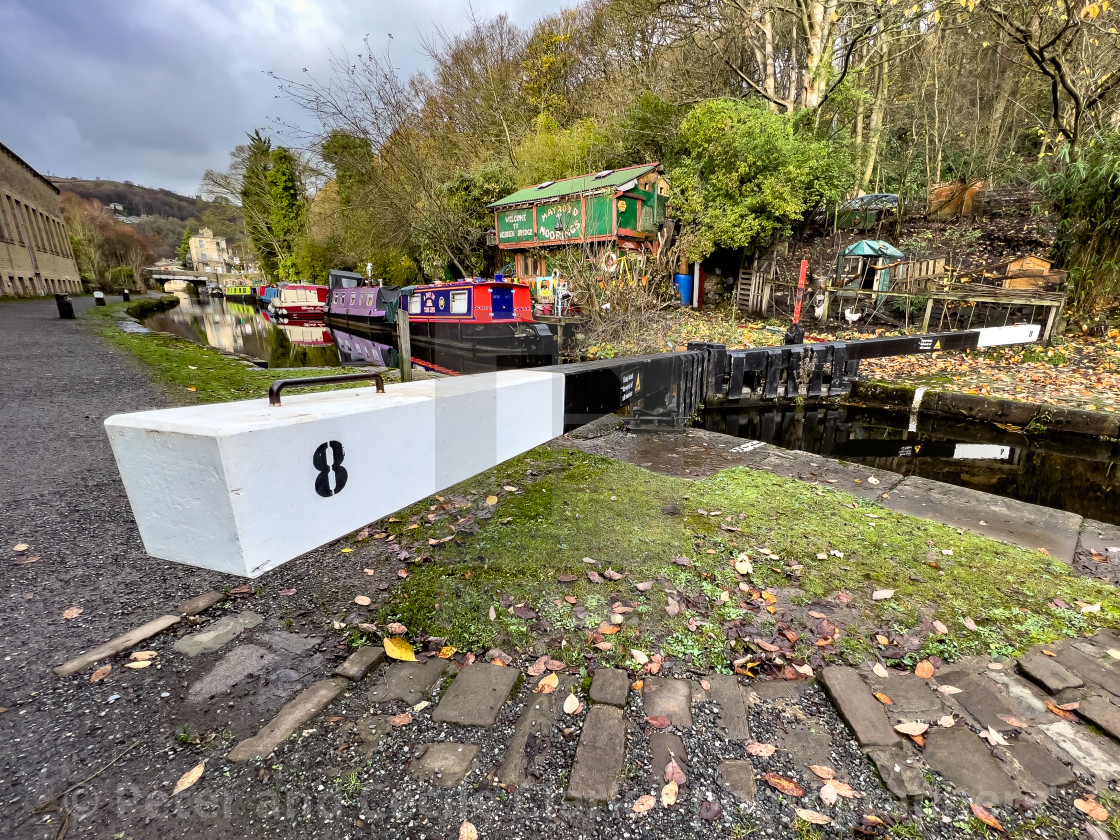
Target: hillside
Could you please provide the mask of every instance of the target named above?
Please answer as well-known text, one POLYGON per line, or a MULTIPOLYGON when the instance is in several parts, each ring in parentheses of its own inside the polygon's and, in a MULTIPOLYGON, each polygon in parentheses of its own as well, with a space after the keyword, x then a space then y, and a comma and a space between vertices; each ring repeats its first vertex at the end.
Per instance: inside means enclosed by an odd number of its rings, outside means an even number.
POLYGON ((131 183, 97 179, 93 180, 71 178, 51 177, 52 182, 61 189, 75 193, 83 198, 96 200, 106 206, 117 202, 124 208, 122 216, 158 216, 183 221, 199 216, 208 205, 206 201, 196 197, 184 196, 167 189, 145 187, 131 183))

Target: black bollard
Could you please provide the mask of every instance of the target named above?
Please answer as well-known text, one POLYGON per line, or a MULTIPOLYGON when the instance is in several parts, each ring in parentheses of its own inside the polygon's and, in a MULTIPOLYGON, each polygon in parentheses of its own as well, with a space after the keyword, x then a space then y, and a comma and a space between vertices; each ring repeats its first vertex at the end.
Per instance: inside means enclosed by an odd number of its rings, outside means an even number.
POLYGON ((75 314, 72 300, 70 299, 69 295, 56 293, 56 304, 59 314, 59 319, 75 319, 75 314))
POLYGON ((104 293, 96 290, 93 294, 96 306, 105 306, 106 304, 104 293))
POLYGON ((125 289, 122 293, 123 302, 130 302, 131 299, 129 290, 125 289))

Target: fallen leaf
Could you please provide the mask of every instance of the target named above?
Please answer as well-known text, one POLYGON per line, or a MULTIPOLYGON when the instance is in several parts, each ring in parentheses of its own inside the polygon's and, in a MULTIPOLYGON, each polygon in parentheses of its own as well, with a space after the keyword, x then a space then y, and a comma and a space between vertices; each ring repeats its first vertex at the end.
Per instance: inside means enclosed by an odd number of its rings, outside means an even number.
POLYGON ((1092 819, 1098 822, 1105 822, 1109 817, 1109 812, 1098 802, 1092 799, 1079 799, 1074 800, 1074 807, 1088 816, 1092 819))
POLYGON ((947 695, 954 695, 959 693, 963 690, 951 685, 946 684, 938 687, 938 691, 947 695))
POLYGON ((679 615, 680 607, 677 601, 671 597, 667 599, 667 603, 665 609, 668 615, 673 616, 679 615))
POLYGON ((1004 666, 1002 663, 996 662, 987 662, 987 668, 991 670, 1002 670, 1004 666))
POLYGON ((881 634, 876 634, 875 637, 876 642, 880 645, 884 645, 884 646, 889 644, 889 638, 881 634))
POLYGON ((631 685, 631 689, 635 691, 641 691, 644 686, 644 680, 639 679, 634 681, 631 685))
POLYGON ((1114 659, 1120 660, 1120 650, 1114 649, 1107 649, 1107 655, 1114 659))
POLYGON ((818 794, 821 801, 825 806, 830 807, 834 806, 838 799, 838 793, 836 789, 830 781, 823 785, 818 794))
POLYGON ((652 728, 660 730, 667 729, 673 724, 668 717, 662 716, 647 716, 646 721, 652 728))
POLYGON ((470 821, 464 821, 460 827, 459 834, 459 840, 478 840, 479 836, 478 832, 475 826, 470 821))
POLYGON ((1088 840, 1110 840, 1109 836, 1100 828, 1087 821, 1084 826, 1084 827, 1088 840))
POLYGON ((595 644, 594 646, 600 650, 605 651, 609 651, 613 648, 613 644, 611 642, 603 641, 595 644))
POLYGON ((771 653, 780 651, 779 647, 765 641, 760 638, 755 638, 754 643, 763 650, 771 653))
POLYGON ((370 606, 372 602, 370 597, 362 595, 359 595, 354 597, 354 603, 363 606, 370 606))
POLYGON ((773 755, 776 750, 776 746, 771 744, 755 742, 747 745, 745 749, 749 755, 762 758, 767 758, 773 755))
POLYGON ((563 706, 564 713, 570 715, 574 714, 579 707, 580 703, 577 697, 573 694, 569 694, 565 700, 563 706))
POLYGON ((829 767, 820 765, 810 765, 809 768, 817 777, 825 781, 831 780, 835 778, 835 770, 829 767))
POLYGON ((832 818, 813 810, 805 809, 796 809, 795 812, 800 819, 815 825, 826 825, 832 823, 832 818))
POLYGON ((180 777, 174 787, 172 797, 191 787, 202 777, 205 767, 206 762, 203 761, 180 777))
POLYGON ((596 584, 603 583, 602 577, 596 572, 592 570, 587 573, 588 578, 591 582, 596 584))
POLYGON ((1074 711, 1079 708, 1081 702, 1077 701, 1061 704, 1057 704, 1057 708, 1066 711, 1074 711))
POLYGON ((972 813, 982 822, 992 828, 1000 832, 1006 832, 1001 823, 989 812, 974 802, 973 801, 970 805, 972 813))
POLYGON ((535 688, 533 689, 533 693, 539 693, 548 694, 554 691, 558 686, 558 677, 556 673, 550 673, 542 678, 535 688))
POLYGON ((879 702, 885 705, 893 705, 893 701, 889 696, 880 692, 876 692, 872 694, 879 702))
POLYGON ((1077 723, 1079 719, 1071 711, 1061 708, 1051 701, 1047 700, 1045 702, 1049 711, 1063 719, 1073 723, 1077 723))
POLYGON ((485 501, 486 505, 493 506, 497 504, 499 500, 496 495, 489 495, 485 501))
POLYGON ((399 569, 397 573, 399 577, 403 579, 408 577, 409 573, 408 569, 401 568, 403 569, 399 569))
POLYGON ((969 616, 967 616, 962 619, 962 623, 965 627, 971 631, 976 632, 978 628, 974 620, 969 616))
POLYGON ((666 765, 663 778, 667 782, 673 782, 682 786, 687 784, 687 775, 676 760, 672 757, 666 765))
POLYGON ((1086 614, 1096 614, 1100 612, 1101 606, 1100 602, 1095 604, 1086 605, 1081 608, 1081 613, 1086 614))
POLYGON ((294 587, 289 589, 282 589, 278 591, 278 595, 285 597, 289 597, 294 595, 298 592, 294 587))
POLYGON ((1031 725, 1013 716, 1004 714, 997 714, 997 717, 1009 724, 1018 728, 1025 729, 1031 725))
POLYGON ((403 623, 397 622, 392 622, 386 625, 386 632, 392 636, 402 636, 408 633, 407 627, 403 623))
POLYGON ((983 734, 991 745, 1007 746, 1008 744, 1007 740, 997 731, 989 725, 983 734))
POLYGON ((805 791, 803 787, 793 780, 775 773, 767 773, 763 777, 768 784, 785 795, 799 797, 804 795, 805 791))
POLYGON ((939 620, 934 620, 932 623, 933 629, 938 633, 943 635, 948 633, 948 627, 939 620))
POLYGON ((495 606, 491 605, 488 612, 488 616, 490 621, 496 621, 496 611, 495 606))
POLYGON ((1057 654, 1051 651, 1044 649, 1041 652, 1045 655, 1052 657, 1056 657, 1058 655, 1057 654))
POLYGON ((632 806, 631 810, 636 813, 645 813, 652 809, 656 803, 656 799, 651 795, 646 794, 639 797, 632 806))
POLYGON ((880 663, 876 662, 872 669, 873 673, 881 679, 888 679, 889 673, 885 667, 880 663))
POLYGON ((610 622, 602 622, 599 626, 598 631, 600 634, 609 635, 619 632, 620 627, 610 622))
POLYGON ((642 592, 647 592, 651 590, 654 585, 652 581, 647 581, 635 584, 637 589, 642 592))
POLYGON ((676 803, 678 794, 679 787, 676 781, 669 781, 663 788, 661 792, 661 802, 663 807, 670 807, 676 803))
POLYGON ((90 682, 93 683, 99 682, 109 675, 112 669, 111 664, 106 664, 96 669, 90 676, 90 682))
POLYGON ((892 597, 895 591, 891 589, 883 589, 881 590, 877 590, 872 593, 872 601, 878 601, 888 599, 892 597))
POLYGON ((699 811, 700 818, 706 821, 716 821, 720 819, 722 815, 722 806, 718 800, 706 800, 701 803, 699 811))
POLYGON ((76 618, 84 612, 84 609, 80 607, 69 607, 62 614, 64 619, 71 620, 76 618))
POLYGON ((147 650, 143 651, 136 651, 130 654, 130 660, 135 661, 145 661, 152 660, 158 657, 158 652, 153 650, 147 650))
POLYGON ((363 569, 363 571, 366 575, 372 576, 376 574, 376 570, 368 568, 363 569))
POLYGON ((21 552, 26 551, 29 547, 29 545, 25 543, 20 543, 13 546, 13 551, 17 552, 21 552))
POLYGON ((649 658, 647 654, 640 650, 632 649, 630 652, 632 659, 639 664, 643 665, 649 663, 649 658))
POLYGON ((955 718, 951 715, 945 715, 940 718, 938 722, 941 727, 945 728, 949 728, 955 725, 955 718))
POLYGON ((457 648, 450 646, 444 646, 437 654, 439 658, 449 659, 457 652, 457 648))
POLYGON ((895 725, 895 730, 903 734, 915 736, 924 734, 929 728, 929 724, 924 722, 913 721, 909 722, 905 722, 895 725))
POLYGON ((415 653, 411 645, 404 638, 390 637, 385 637, 383 643, 386 653, 390 658, 402 661, 416 661, 415 653))
POLYGON ((737 573, 744 575, 749 575, 753 573, 753 566, 747 554, 741 552, 735 562, 734 567, 737 573))
POLYGON ((915 666, 915 675, 922 679, 928 679, 932 677, 934 673, 934 666, 927 660, 922 660, 915 666))
POLYGON ((146 660, 141 661, 134 661, 125 663, 125 668, 136 669, 142 669, 150 666, 153 662, 146 660))
POLYGON ((388 717, 388 722, 394 727, 398 727, 405 726, 411 723, 413 719, 411 712, 402 712, 388 717))

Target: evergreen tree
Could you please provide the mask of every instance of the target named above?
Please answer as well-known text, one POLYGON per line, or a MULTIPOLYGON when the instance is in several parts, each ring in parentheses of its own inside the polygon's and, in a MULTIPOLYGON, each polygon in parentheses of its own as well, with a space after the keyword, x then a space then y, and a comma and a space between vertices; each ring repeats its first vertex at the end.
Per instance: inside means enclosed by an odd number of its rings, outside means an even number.
POLYGON ((306 205, 297 160, 287 148, 279 147, 271 152, 268 174, 269 221, 276 254, 277 274, 282 281, 294 282, 299 278, 300 272, 295 256, 297 243, 306 235, 306 205))

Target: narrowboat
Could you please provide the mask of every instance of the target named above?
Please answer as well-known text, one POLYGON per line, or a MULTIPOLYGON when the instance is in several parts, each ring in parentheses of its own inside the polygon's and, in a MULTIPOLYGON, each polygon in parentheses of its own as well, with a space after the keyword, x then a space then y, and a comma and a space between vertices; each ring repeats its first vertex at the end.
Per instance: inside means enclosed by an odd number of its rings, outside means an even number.
POLYGON ((398 311, 408 311, 410 337, 414 359, 420 361, 430 349, 454 362, 446 367, 460 372, 555 365, 558 359, 557 337, 548 326, 533 320, 530 288, 522 283, 491 280, 462 280, 448 283, 398 288, 351 285, 358 276, 345 272, 332 272, 332 286, 327 311, 328 324, 349 331, 368 331, 389 341, 394 339, 398 311))
POLYGON ((268 309, 276 317, 297 320, 321 320, 324 314, 329 290, 326 286, 311 284, 287 284, 280 287, 279 292, 269 303, 268 309))
POLYGON ((251 302, 254 294, 253 288, 248 285, 232 285, 224 287, 224 295, 228 301, 243 302, 251 302))
POLYGON ((266 307, 279 293, 279 288, 275 286, 264 285, 256 286, 255 293, 257 302, 262 306, 266 307))

